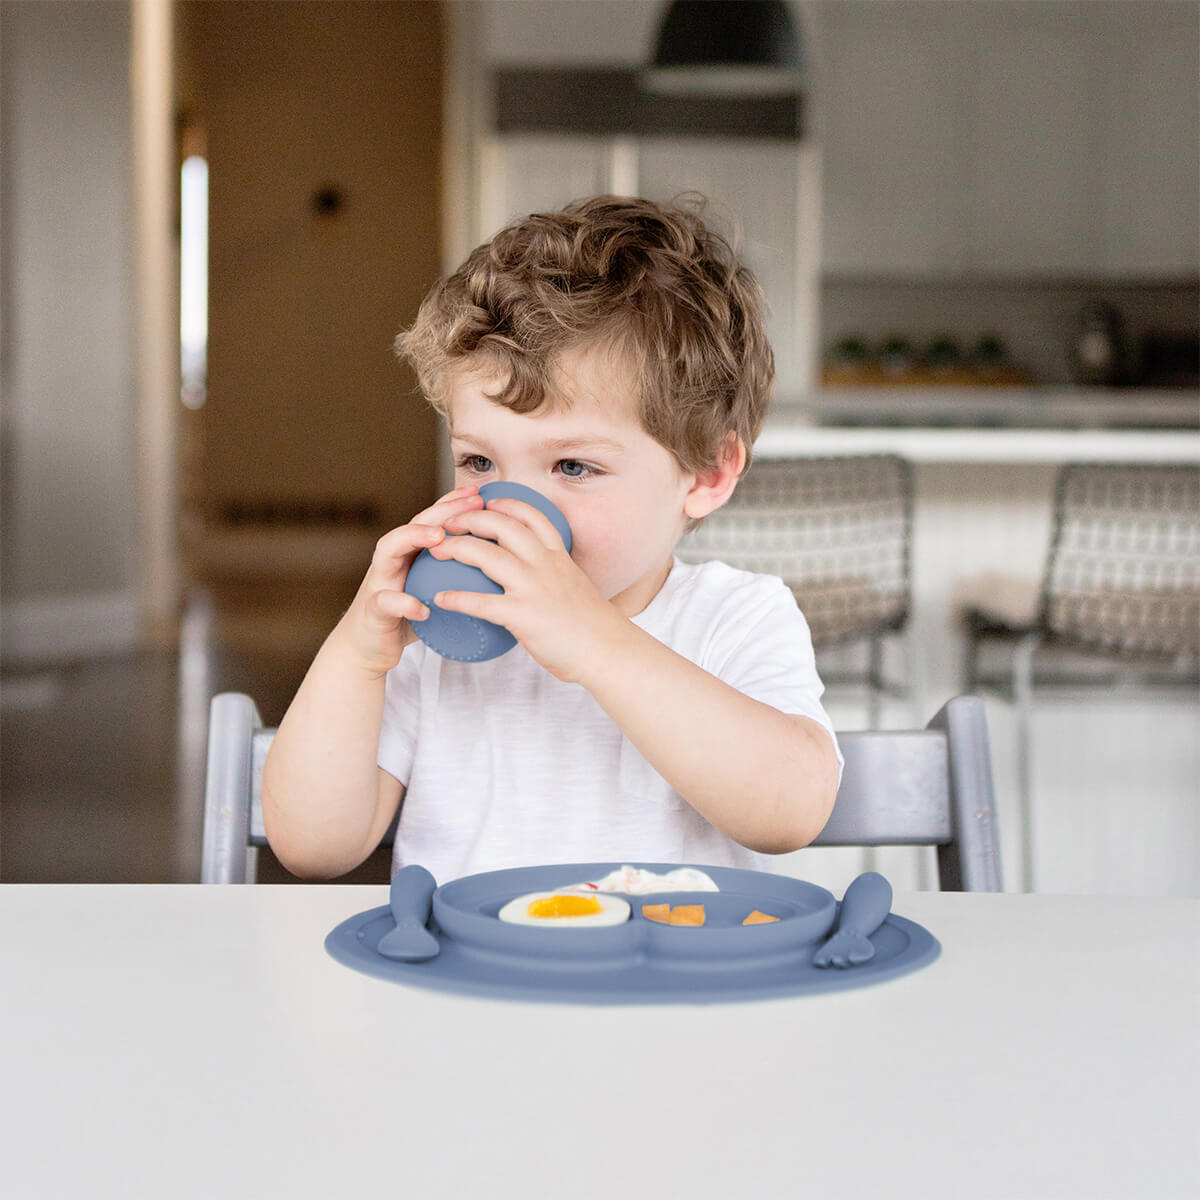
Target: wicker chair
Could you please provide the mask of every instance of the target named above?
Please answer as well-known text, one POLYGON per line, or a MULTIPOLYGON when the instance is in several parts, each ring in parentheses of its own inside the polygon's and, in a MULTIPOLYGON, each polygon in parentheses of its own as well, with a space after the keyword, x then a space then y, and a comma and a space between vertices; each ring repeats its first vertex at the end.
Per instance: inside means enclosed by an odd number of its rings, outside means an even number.
POLYGON ((891 455, 765 460, 751 467, 728 502, 682 539, 676 554, 687 563, 719 559, 737 568, 780 576, 791 589, 810 626, 816 653, 858 642, 867 644, 867 663, 861 672, 820 668, 826 684, 864 683, 868 690, 869 724, 877 728, 883 695, 907 695, 908 684, 885 679, 884 650, 886 639, 907 629, 910 604, 910 553, 912 526, 912 471, 906 460, 891 455))
POLYGON ((1126 695, 1135 692, 1164 697, 1196 696, 1200 681, 1200 466, 1075 464, 1062 467, 1056 485, 1053 533, 1035 619, 1021 625, 981 604, 967 609, 966 687, 971 693, 990 692, 1013 702, 1017 717, 1017 748, 1026 887, 1032 890, 1032 707, 1036 692, 1126 695))

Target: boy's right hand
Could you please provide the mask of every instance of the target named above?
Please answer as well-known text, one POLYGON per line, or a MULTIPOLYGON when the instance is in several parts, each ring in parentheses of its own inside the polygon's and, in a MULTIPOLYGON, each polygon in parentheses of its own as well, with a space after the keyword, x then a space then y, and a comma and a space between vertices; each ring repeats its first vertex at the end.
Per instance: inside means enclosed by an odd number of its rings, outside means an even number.
POLYGON ((419 552, 442 541, 446 535, 443 524, 452 517, 484 506, 476 485, 455 488, 406 524, 390 531, 377 542, 371 565, 350 607, 337 626, 343 645, 359 667, 370 675, 381 676, 397 664, 405 646, 417 639, 409 621, 426 619, 430 613, 427 607, 404 590, 409 568, 419 552))

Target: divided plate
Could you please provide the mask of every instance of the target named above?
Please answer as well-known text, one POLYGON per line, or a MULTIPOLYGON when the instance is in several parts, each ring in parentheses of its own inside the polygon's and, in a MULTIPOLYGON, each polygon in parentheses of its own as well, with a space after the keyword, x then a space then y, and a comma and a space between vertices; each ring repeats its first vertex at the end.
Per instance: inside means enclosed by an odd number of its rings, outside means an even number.
MULTIPOLYGON (((378 978, 456 992, 511 999, 583 1003, 705 1003, 754 999, 863 986, 916 969, 938 956, 939 944, 922 926, 892 915, 871 938, 877 952, 870 963, 845 970, 813 968, 811 955, 833 927, 839 905, 827 890, 800 880, 753 871, 698 865, 722 889, 717 892, 674 892, 623 896, 633 908, 630 920, 618 926, 568 929, 521 926, 500 922, 496 915, 502 904, 523 893, 552 890, 605 875, 622 864, 585 863, 511 869, 474 875, 445 884, 434 893, 430 928, 442 946, 437 957, 413 964, 382 958, 374 948, 395 923, 387 906, 370 910, 341 923, 326 939, 326 950, 342 964, 378 978), (704 904, 707 924, 700 927, 667 926, 641 917, 643 903, 704 904), (779 917, 780 921, 744 927, 741 922, 754 908, 779 917)), ((681 864, 635 863, 660 874, 681 864)))

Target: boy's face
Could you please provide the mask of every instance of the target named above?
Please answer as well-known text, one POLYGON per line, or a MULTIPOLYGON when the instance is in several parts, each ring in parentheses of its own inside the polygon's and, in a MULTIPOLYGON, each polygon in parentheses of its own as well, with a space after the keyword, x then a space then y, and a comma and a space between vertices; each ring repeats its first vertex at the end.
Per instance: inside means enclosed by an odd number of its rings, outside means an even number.
POLYGON ((500 391, 505 380, 486 369, 455 371, 449 383, 448 410, 456 486, 502 480, 521 483, 549 497, 565 514, 573 535, 572 557, 598 590, 627 617, 639 613, 660 589, 670 569, 672 552, 687 522, 685 503, 696 477, 683 473, 670 453, 643 430, 635 410, 630 371, 616 358, 596 351, 567 353, 559 362, 559 397, 530 414, 517 414, 486 398, 500 391))

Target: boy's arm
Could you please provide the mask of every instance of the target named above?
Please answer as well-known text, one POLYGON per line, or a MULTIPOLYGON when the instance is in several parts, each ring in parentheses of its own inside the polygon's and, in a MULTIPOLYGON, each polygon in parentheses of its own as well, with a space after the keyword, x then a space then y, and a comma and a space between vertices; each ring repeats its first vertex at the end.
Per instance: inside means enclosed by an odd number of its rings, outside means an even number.
POLYGON ((597 590, 568 555, 556 531, 543 514, 516 500, 501 500, 449 523, 450 531, 478 535, 444 541, 431 553, 477 566, 504 588, 503 595, 460 592, 441 593, 436 599, 441 606, 506 625, 543 667, 559 678, 585 687, 643 756, 681 796, 717 828, 750 849, 781 854, 808 844, 821 831, 832 809, 838 782, 838 763, 831 737, 816 721, 783 712, 749 697, 680 655, 621 615, 597 590))
POLYGON ((319 651, 277 730, 263 770, 263 815, 269 846, 287 869, 305 878, 333 878, 355 868, 376 848, 404 796, 401 784, 376 765, 387 674, 415 638, 408 621, 428 617, 426 606, 403 591, 409 567, 419 550, 443 541, 445 520, 483 505, 474 486, 452 491, 406 525, 391 531, 378 542, 371 566, 351 605, 319 651))
POLYGON ((587 689, 644 757, 688 803, 717 828, 746 847, 764 853, 785 853, 809 844, 822 829, 831 813, 838 783, 838 760, 830 735, 817 721, 783 712, 751 698, 680 655, 628 620, 618 617, 600 639, 577 681, 587 689))
POLYGON ((322 646, 280 724, 263 768, 263 815, 268 843, 285 868, 304 878, 333 878, 348 872, 365 860, 379 843, 402 799, 403 787, 376 763, 384 699, 385 676, 372 676, 357 669, 345 644, 345 631, 340 623, 322 646))

